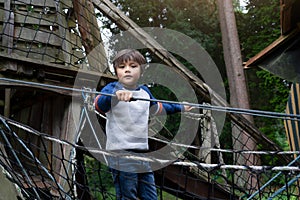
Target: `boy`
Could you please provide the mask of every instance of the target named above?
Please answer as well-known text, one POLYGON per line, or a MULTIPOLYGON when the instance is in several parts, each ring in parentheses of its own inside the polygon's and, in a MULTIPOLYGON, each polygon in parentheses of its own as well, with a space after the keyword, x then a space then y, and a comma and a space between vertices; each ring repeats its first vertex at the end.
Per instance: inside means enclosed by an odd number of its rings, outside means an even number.
MULTIPOLYGON (((191 110, 191 107, 177 104, 168 104, 150 101, 130 101, 135 97, 140 98, 155 99, 147 87, 138 85, 138 82, 144 70, 146 62, 145 58, 137 50, 129 49, 124 49, 117 54, 113 61, 113 66, 119 81, 110 83, 101 90, 102 93, 115 94, 116 98, 110 96, 98 95, 95 99, 95 107, 97 111, 105 114, 107 118, 106 127, 106 134, 107 138, 106 145, 106 149, 115 152, 127 152, 136 153, 147 152, 149 148, 148 143, 148 120, 150 114, 158 114, 162 113, 163 109, 168 113, 172 113, 191 110)), ((109 166, 112 171, 117 195, 117 199, 132 199, 153 200, 157 199, 156 189, 154 179, 154 175, 150 168, 149 164, 143 161, 131 160, 120 157, 119 159, 109 159, 109 166)))

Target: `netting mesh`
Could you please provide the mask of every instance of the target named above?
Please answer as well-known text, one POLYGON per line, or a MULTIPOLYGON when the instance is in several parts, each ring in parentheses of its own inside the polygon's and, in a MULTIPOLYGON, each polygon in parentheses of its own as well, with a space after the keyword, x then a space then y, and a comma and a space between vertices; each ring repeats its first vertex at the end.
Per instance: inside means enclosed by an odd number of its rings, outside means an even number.
MULTIPOLYGON (((97 60, 102 59, 97 65, 92 63, 92 58, 88 63, 87 54, 91 52, 93 48, 97 47, 102 41, 102 37, 107 38, 110 36, 105 35, 104 32, 100 35, 98 23, 94 12, 89 11, 94 9, 93 4, 88 1, 74 1, 74 6, 71 0, 61 1, 52 1, 16 0, 11 1, 0 1, 1 17, 2 21, 0 25, 1 31, 1 51, 9 55, 21 57, 25 58, 29 58, 29 61, 37 60, 41 63, 52 63, 59 64, 70 67, 74 67, 78 69, 85 69, 102 72, 107 70, 107 65, 105 60, 106 56, 104 50, 97 52, 97 60)), ((35 75, 33 71, 25 67, 17 67, 10 66, 9 70, 18 70, 19 73, 23 73, 27 75, 35 75)), ((4 71, 6 66, 2 66, 4 71)), ((39 75, 44 77, 44 74, 39 75)))
MULTIPOLYGON (((197 115, 192 113, 186 114, 186 118, 199 122, 199 132, 193 144, 187 147, 180 144, 170 143, 173 135, 160 135, 150 138, 151 142, 177 146, 182 146, 187 149, 173 164, 155 172, 157 187, 160 199, 265 199, 269 198, 286 199, 299 199, 299 173, 298 152, 285 152, 256 129, 239 114, 232 112, 227 112, 227 123, 232 131, 229 139, 217 132, 210 110, 201 110, 201 114, 197 115), (248 143, 257 145, 250 147, 248 143)), ((114 41, 110 41, 111 36, 118 33, 122 30, 132 30, 135 37, 145 39, 139 31, 134 32, 137 26, 109 1, 103 0, 84 1, 21 0, 12 0, 8 1, 0 0, 0 18, 4 20, 0 21, 1 61, 0 68, 2 74, 9 76, 17 74, 29 78, 58 83, 73 84, 76 70, 80 69, 111 74, 108 64, 110 47, 101 44, 111 45, 114 41), (108 25, 112 26, 109 31, 104 27, 108 25)), ((59 101, 55 95, 35 90, 29 92, 16 89, 15 94, 20 95, 15 101, 16 105, 21 104, 23 99, 30 99, 21 106, 10 112, 16 121, 1 116, 0 134, 0 160, 3 171, 11 182, 15 184, 20 198, 29 199, 115 199, 115 192, 113 187, 111 174, 107 166, 95 158, 88 147, 68 135, 77 135, 76 130, 67 130, 59 121, 67 123, 68 115, 62 111, 67 108, 71 100, 59 101), (35 97, 43 103, 28 103, 32 97, 35 97), (68 134, 56 134, 58 126, 68 134), (44 96, 51 97, 53 101, 47 102, 44 96), (54 107, 59 107, 56 112, 52 111, 54 107)), ((152 41, 146 40, 145 45, 162 63, 170 60, 150 45, 152 41)), ((96 154, 108 154, 110 153, 98 148, 96 154)), ((205 96, 199 96, 200 101, 207 101, 205 96)), ((47 89, 46 85, 40 85, 40 89, 47 89)), ((79 124, 84 125, 83 120, 79 124)))
MULTIPOLYGON (((115 193, 113 187, 111 173, 106 165, 95 158, 95 152, 101 154, 110 154, 103 149, 95 150, 92 155, 88 148, 80 143, 71 143, 37 131, 20 123, 1 117, 1 165, 8 178, 21 190, 20 196, 26 199, 36 198, 47 199, 57 198, 68 199, 115 199, 115 193), (56 154, 48 147, 55 146, 56 154), (38 146, 34 144, 32 140, 39 140, 38 146), (19 134, 21 130, 23 133, 21 138, 19 134)), ((204 149, 197 146, 190 146, 191 149, 206 150, 212 157, 212 164, 203 162, 196 154, 191 158, 192 151, 187 152, 186 156, 182 156, 171 165, 162 169, 155 171, 157 187, 160 199, 265 199, 273 196, 279 199, 297 199, 299 186, 298 175, 299 167, 297 159, 290 163, 278 161, 281 155, 292 154, 287 152, 253 151, 244 150, 240 151, 227 150, 215 148, 204 149), (249 155, 261 156, 261 158, 268 157, 269 162, 275 165, 242 165, 228 158, 243 157, 248 159, 249 155)), ((152 139, 167 143, 169 142, 156 137, 152 139)))

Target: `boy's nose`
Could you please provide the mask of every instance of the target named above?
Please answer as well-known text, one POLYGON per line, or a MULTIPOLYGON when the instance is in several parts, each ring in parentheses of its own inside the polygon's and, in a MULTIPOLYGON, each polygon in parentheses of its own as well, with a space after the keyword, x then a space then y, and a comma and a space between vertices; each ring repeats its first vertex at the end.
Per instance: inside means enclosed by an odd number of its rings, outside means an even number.
POLYGON ((125 66, 125 71, 130 71, 130 66, 125 66))

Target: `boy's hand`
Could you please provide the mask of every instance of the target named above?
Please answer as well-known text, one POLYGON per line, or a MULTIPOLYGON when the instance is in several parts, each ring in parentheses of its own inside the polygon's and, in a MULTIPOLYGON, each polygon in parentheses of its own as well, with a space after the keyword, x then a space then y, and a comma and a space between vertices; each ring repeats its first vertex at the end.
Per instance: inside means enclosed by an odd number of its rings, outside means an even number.
MULTIPOLYGON (((187 112, 192 110, 193 108, 194 110, 194 107, 189 105, 184 105, 184 111, 187 112)), ((182 102, 185 103, 189 103, 187 102, 182 102)))
POLYGON ((118 90, 117 92, 116 90, 116 95, 118 100, 121 101, 125 101, 127 102, 131 100, 133 96, 133 93, 131 91, 125 90, 118 90))
POLYGON ((187 111, 191 111, 194 107, 186 105, 184 105, 184 111, 189 112, 187 111))

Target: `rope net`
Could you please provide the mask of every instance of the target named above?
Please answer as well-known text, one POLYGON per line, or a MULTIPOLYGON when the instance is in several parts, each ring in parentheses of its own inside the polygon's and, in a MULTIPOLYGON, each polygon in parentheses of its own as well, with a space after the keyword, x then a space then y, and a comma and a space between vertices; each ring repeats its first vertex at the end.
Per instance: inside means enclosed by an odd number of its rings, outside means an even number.
MULTIPOLYGON (((92 149, 79 143, 70 142, 36 131, 30 127, 9 119, 1 117, 1 136, 0 161, 3 171, 9 180, 15 184, 20 198, 29 199, 116 199, 110 171, 106 165, 94 157, 95 153, 108 155, 112 154, 102 149, 92 149), (32 141, 40 141, 35 143, 32 141)), ((155 172, 157 188, 160 199, 264 199, 272 197, 280 199, 299 199, 299 165, 297 159, 290 163, 286 163, 279 159, 281 155, 297 154, 300 152, 292 152, 256 151, 242 150, 236 151, 217 148, 205 148, 198 146, 190 146, 188 151, 170 165, 155 172), (263 160, 268 159, 268 163, 274 163, 274 165, 241 165, 236 161, 241 157, 247 159, 251 156, 259 156, 263 160), (206 163, 196 155, 194 150, 203 151, 206 156, 211 155, 211 163, 206 163)), ((159 137, 155 137, 150 140, 158 140, 164 143, 169 143, 159 137)), ((172 144, 176 146, 181 144, 172 144)))
MULTIPOLYGON (((224 131, 231 134, 218 133, 212 114, 212 107, 201 108, 199 113, 183 113, 185 119, 199 124, 199 130, 193 144, 186 145, 172 141, 174 135, 169 127, 164 127, 161 133, 149 138, 152 150, 159 148, 163 145, 186 149, 177 155, 178 159, 166 167, 155 171, 157 189, 160 199, 299 199, 299 174, 298 151, 289 152, 281 150, 277 145, 256 129, 236 110, 225 109, 227 116, 224 131)), ((152 46, 151 39, 145 37, 131 20, 109 1, 105 0, 58 1, 46 0, 0 0, 0 38, 1 76, 23 78, 49 83, 72 86, 78 69, 112 75, 108 63, 110 56, 108 49, 114 49, 110 38, 124 30, 131 30, 135 38, 144 38, 147 50, 161 63, 174 61, 152 46), (105 27, 110 26, 110 31, 105 27)), ((107 166, 94 156, 96 155, 110 155, 111 152, 86 146, 76 137, 80 132, 73 127, 65 125, 70 123, 70 98, 50 92, 46 84, 32 87, 27 84, 17 84, 30 88, 26 91, 17 87, 1 82, 1 86, 13 88, 11 104, 18 105, 11 108, 9 118, 1 117, 0 132, 0 163, 3 172, 17 190, 19 199, 115 199, 115 193, 110 172, 107 166)), ((79 126, 91 130, 93 125, 88 123, 87 116, 96 114, 88 111, 79 126)), ((274 124, 282 123, 288 116, 280 117, 273 115, 274 124)), ((199 95, 199 102, 207 102, 205 95, 199 95)), ((151 129, 155 130, 155 125, 160 123, 159 119, 155 119, 151 129)), ((5 96, 3 87, 1 87, 1 98, 5 96)), ((57 88, 59 94, 66 94, 57 88)), ((275 113, 269 113, 263 117, 270 116, 275 113)), ((80 100, 78 108, 83 105, 80 100)))
MULTIPOLYGON (((106 55, 103 47, 99 44, 105 40, 109 40, 110 34, 102 31, 100 36, 98 22, 95 13, 90 11, 95 9, 93 5, 90 1, 77 1, 65 0, 61 1, 47 0, 38 1, 32 0, 17 0, 3 1, 0 1, 1 18, 0 25, 1 34, 0 42, 2 56, 6 57, 10 54, 10 58, 14 58, 33 63, 37 62, 48 67, 61 65, 73 69, 84 69, 92 71, 105 72, 109 73, 106 55), (88 60, 87 56, 96 46, 92 57, 88 60), (98 64, 93 63, 93 59, 97 59, 98 64)), ((36 70, 24 65, 15 66, 15 65, 2 65, 2 71, 11 72, 17 72, 28 77, 43 79, 57 80, 64 82, 71 81, 70 78, 61 72, 60 77, 55 77, 52 70, 52 76, 48 69, 42 69, 36 70)), ((100 15, 99 10, 96 15, 100 15)))

